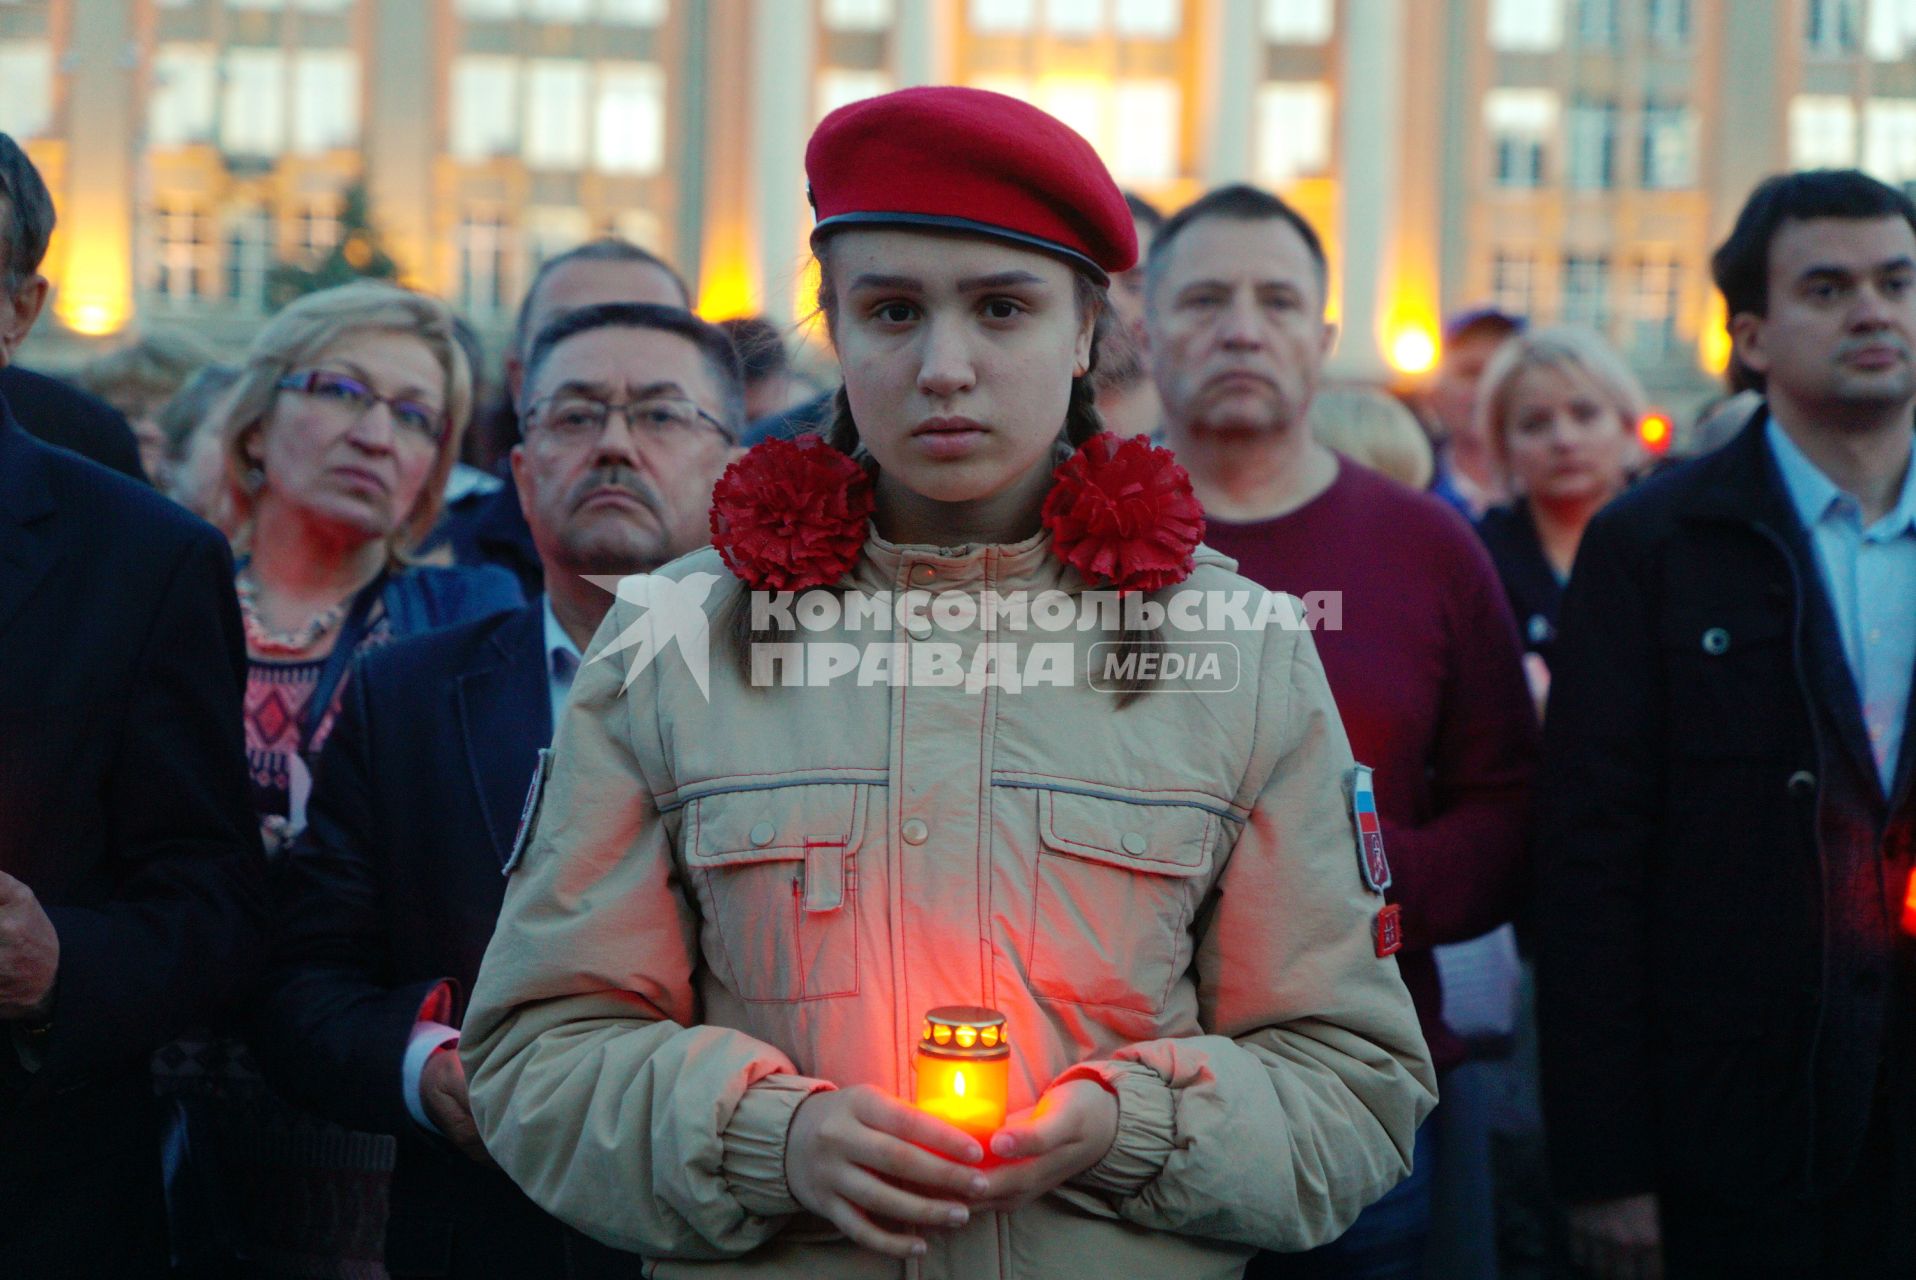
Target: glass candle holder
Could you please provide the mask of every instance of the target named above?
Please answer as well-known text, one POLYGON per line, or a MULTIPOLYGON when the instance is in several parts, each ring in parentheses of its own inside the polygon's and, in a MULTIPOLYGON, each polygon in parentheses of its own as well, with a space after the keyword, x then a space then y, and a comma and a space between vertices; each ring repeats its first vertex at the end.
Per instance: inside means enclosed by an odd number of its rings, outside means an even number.
POLYGON ((1005 1017, 994 1009, 952 1006, 934 1009, 926 1014, 915 1060, 915 1105, 969 1134, 989 1151, 988 1137, 1003 1126, 1007 1108, 1009 1055, 1005 1017))

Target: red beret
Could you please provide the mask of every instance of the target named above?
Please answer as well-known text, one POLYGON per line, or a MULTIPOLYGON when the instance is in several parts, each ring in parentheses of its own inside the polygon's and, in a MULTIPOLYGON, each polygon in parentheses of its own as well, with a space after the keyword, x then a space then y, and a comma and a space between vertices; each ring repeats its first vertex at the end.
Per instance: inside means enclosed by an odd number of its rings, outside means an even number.
POLYGON ((818 220, 812 239, 846 226, 918 225, 975 232, 1050 252, 1099 276, 1132 268, 1138 253, 1135 229, 1127 202, 1092 146, 1071 128, 1036 107, 1009 96, 970 88, 945 86, 910 88, 855 102, 830 113, 812 135, 805 157, 809 196, 818 220))

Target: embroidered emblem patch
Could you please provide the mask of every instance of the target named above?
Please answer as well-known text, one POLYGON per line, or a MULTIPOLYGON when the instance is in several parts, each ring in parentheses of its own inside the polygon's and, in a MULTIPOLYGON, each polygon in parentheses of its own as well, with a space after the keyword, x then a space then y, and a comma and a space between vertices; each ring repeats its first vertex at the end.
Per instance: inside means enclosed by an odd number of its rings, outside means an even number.
POLYGON ((552 769, 552 752, 548 749, 541 749, 522 809, 521 815, 508 857, 502 868, 502 874, 509 875, 515 870, 529 844, 536 825, 543 799, 544 790, 552 769))
POLYGON ((1371 780, 1373 771, 1367 766, 1358 765, 1353 769, 1350 779, 1351 804, 1358 851, 1360 874, 1366 887, 1374 893, 1382 894, 1393 882, 1385 854, 1380 822, 1371 780))
POLYGON ((1388 957, 1401 949, 1403 943, 1402 932, 1401 905, 1389 904, 1379 910, 1374 922, 1375 953, 1379 958, 1388 957))

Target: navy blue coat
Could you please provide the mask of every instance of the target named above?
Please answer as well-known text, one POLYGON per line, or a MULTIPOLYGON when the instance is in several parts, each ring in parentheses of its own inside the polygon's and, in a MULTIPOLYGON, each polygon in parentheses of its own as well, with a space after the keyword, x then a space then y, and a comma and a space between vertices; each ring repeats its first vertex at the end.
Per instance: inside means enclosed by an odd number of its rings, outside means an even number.
POLYGON ((475 1165, 413 1124, 401 1094, 402 1061, 409 1035, 429 995, 450 984, 458 1007, 474 982, 505 893, 503 869, 537 757, 552 735, 541 606, 534 606, 397 642, 361 658, 345 688, 339 719, 322 755, 304 833, 281 864, 276 882, 273 964, 253 1039, 264 1069, 286 1095, 341 1125, 401 1136, 387 1237, 388 1268, 398 1275, 513 1276, 637 1274, 638 1258, 605 1249, 546 1217, 496 1169, 475 1165))
POLYGON ((0 1023, 0 1275, 152 1275, 165 1263, 156 1113, 147 1065, 151 1053, 185 1028, 212 1020, 258 963, 266 906, 264 862, 249 801, 241 716, 245 653, 227 543, 217 532, 141 484, 29 437, 0 400, 0 869, 28 884, 45 907, 61 942, 51 1030, 38 1071, 26 1072, 7 1024, 0 1023))
MULTIPOLYGON (((1589 525, 1562 608, 1536 821, 1540 895, 1536 913, 1546 1124, 1558 1189, 1569 1199, 1600 1199, 1653 1191, 1688 1202, 1781 1207, 1844 1187, 1871 1131, 1890 1125, 1903 1152, 1912 1151, 1911 941, 1898 928, 1903 886, 1916 851, 1915 751, 1906 748, 1891 788, 1880 783, 1814 553, 1769 452, 1761 412, 1730 445, 1618 498, 1589 525)), ((1781 1248, 1802 1218, 1781 1210, 1764 1223, 1781 1248)), ((1916 1195, 1902 1194, 1903 1230, 1916 1229, 1916 1195)))

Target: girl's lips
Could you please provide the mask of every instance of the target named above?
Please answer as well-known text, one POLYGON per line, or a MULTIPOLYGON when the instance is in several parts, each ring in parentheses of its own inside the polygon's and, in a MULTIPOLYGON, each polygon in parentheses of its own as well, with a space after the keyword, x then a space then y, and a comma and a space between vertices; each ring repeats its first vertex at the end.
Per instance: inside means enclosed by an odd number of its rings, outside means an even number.
POLYGON ((921 430, 913 434, 913 440, 923 452, 934 458, 947 459, 960 457, 970 453, 981 445, 987 433, 981 427, 953 429, 921 430))

